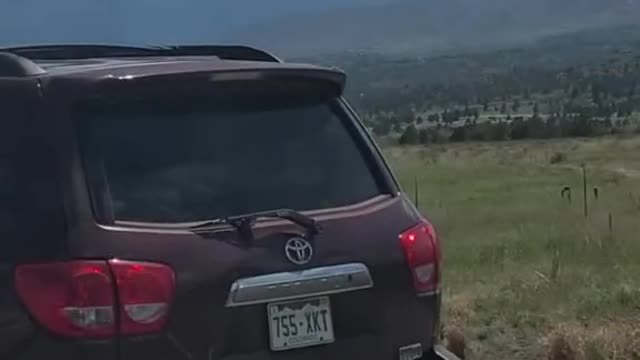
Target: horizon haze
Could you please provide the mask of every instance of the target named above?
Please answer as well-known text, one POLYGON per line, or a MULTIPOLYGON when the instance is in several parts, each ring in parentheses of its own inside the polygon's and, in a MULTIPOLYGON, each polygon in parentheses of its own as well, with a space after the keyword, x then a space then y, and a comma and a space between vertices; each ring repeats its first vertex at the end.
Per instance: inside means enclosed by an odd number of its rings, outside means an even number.
POLYGON ((60 0, 54 3, 38 0, 25 0, 8 4, 0 15, 0 44, 4 46, 49 43, 80 43, 84 42, 138 44, 230 43, 256 46, 287 56, 294 57, 358 51, 398 54, 426 55, 511 46, 545 36, 602 26, 633 22, 640 14, 640 3, 635 0, 566 0, 559 4, 553 0, 487 0, 480 2, 471 0, 328 0, 321 2, 302 2, 291 0, 273 0, 267 4, 253 0, 226 0, 222 1, 190 0, 187 5, 174 0, 113 0, 109 2, 94 0, 60 0))

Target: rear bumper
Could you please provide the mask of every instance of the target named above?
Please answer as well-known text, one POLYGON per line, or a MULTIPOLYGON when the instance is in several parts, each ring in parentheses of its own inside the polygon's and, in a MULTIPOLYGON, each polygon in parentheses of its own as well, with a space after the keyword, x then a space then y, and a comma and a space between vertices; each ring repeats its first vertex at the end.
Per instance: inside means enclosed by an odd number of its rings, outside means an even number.
MULTIPOLYGON (((440 294, 418 298, 409 295, 404 301, 396 298, 393 302, 399 306, 385 307, 376 316, 376 322, 381 326, 372 333, 357 336, 341 337, 338 332, 336 342, 331 344, 282 352, 261 351, 241 354, 232 352, 215 359, 222 360, 316 360, 337 359, 398 360, 400 356, 399 351, 401 347, 421 343, 424 352, 423 360, 460 360, 440 346, 434 346, 437 335, 438 319, 437 315, 440 304, 440 294)), ((357 308, 351 311, 358 312, 357 308)))
POLYGON ((381 293, 374 296, 364 291, 332 296, 333 311, 336 341, 330 344, 280 352, 273 352, 269 350, 268 330, 263 328, 267 325, 250 320, 257 318, 266 318, 266 313, 253 314, 253 311, 267 311, 263 305, 255 309, 245 308, 235 309, 233 327, 228 327, 220 334, 227 335, 218 338, 210 337, 211 342, 203 342, 202 331, 189 330, 152 338, 138 339, 122 339, 120 344, 121 356, 119 360, 147 359, 170 360, 204 359, 211 360, 313 360, 337 359, 398 360, 400 348, 420 343, 427 359, 458 360, 445 352, 434 348, 435 340, 437 336, 440 297, 437 293, 431 296, 416 298, 414 294, 394 292, 381 293), (359 307, 349 306, 360 303, 359 307))
MULTIPOLYGON (((389 353, 372 351, 371 343, 369 340, 363 339, 361 343, 351 343, 350 346, 337 350, 336 348, 323 350, 322 348, 310 349, 305 352, 287 354, 267 353, 248 354, 226 357, 223 360, 280 360, 284 359, 291 360, 305 360, 334 359, 338 360, 345 359, 390 360, 397 360, 399 357, 397 353, 389 353)), ((436 345, 423 355, 423 360, 462 360, 441 345, 436 345)))

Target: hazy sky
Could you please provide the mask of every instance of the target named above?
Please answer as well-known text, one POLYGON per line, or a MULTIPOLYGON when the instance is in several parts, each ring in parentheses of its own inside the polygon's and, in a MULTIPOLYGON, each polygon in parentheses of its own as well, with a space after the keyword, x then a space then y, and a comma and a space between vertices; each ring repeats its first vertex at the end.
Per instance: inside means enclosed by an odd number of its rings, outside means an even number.
POLYGON ((0 0, 0 46, 46 43, 113 43, 149 45, 235 43, 255 46, 286 56, 352 51, 365 49, 386 52, 431 54, 438 51, 459 51, 473 49, 484 49, 489 46, 510 46, 560 32, 574 31, 589 27, 631 22, 636 24, 640 14, 640 1, 622 0, 0 0))
POLYGON ((4 45, 25 43, 98 41, 140 43, 200 42, 225 41, 225 34, 244 25, 298 12, 313 12, 343 6, 350 6, 390 0, 128 0, 0 0, 0 44, 4 45))

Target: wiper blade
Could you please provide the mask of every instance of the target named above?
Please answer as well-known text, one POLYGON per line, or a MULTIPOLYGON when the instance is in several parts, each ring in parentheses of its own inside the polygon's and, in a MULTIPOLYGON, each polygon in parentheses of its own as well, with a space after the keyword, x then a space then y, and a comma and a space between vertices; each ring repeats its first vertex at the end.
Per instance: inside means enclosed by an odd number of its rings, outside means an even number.
POLYGON ((254 239, 252 228, 256 220, 260 218, 275 218, 284 219, 296 224, 306 229, 308 237, 318 234, 322 229, 315 219, 295 210, 289 209, 280 209, 276 210, 266 211, 209 220, 193 226, 188 229, 196 233, 206 232, 221 225, 227 224, 237 229, 243 239, 251 243, 254 239))
POLYGON ((233 226, 241 222, 249 220, 250 221, 254 221, 259 218, 278 218, 287 220, 304 228, 314 235, 320 232, 320 227, 316 220, 298 211, 290 209, 277 209, 279 210, 274 210, 243 215, 228 217, 224 221, 233 226))

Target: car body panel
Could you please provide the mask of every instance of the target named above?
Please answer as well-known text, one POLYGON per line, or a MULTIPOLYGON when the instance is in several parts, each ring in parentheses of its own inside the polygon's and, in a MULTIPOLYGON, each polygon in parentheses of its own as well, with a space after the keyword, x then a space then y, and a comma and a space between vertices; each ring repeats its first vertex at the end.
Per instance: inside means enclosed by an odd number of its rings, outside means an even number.
MULTIPOLYGON (((129 260, 153 260, 169 264, 176 271, 178 288, 167 333, 153 340, 149 339, 154 345, 138 339, 121 339, 122 359, 151 358, 163 354, 165 359, 181 359, 187 353, 194 358, 207 356, 211 359, 235 358, 241 354, 245 356, 279 356, 286 359, 295 356, 314 358, 316 352, 322 354, 322 350, 302 349, 276 355, 269 355, 266 306, 262 303, 231 308, 226 306, 230 287, 236 280, 248 277, 290 271, 297 271, 301 268, 288 262, 283 253, 283 240, 300 231, 294 225, 266 223, 256 228, 256 243, 248 248, 240 248, 215 238, 205 239, 193 234, 178 234, 174 231, 160 232, 145 232, 96 228, 86 235, 100 242, 100 246, 83 245, 72 251, 80 257, 92 257, 102 254, 129 260)), ((315 257, 304 269, 331 264, 366 263, 375 283, 374 287, 331 296, 336 338, 336 344, 326 345, 327 349, 344 347, 344 342, 357 344, 361 334, 369 334, 381 348, 361 347, 362 355, 391 354, 404 344, 400 342, 410 334, 411 341, 430 346, 436 330, 436 295, 429 298, 417 298, 412 290, 410 277, 403 263, 402 254, 397 244, 397 233, 413 224, 416 214, 407 214, 403 198, 381 199, 380 209, 366 215, 334 214, 325 215, 329 220, 320 220, 324 230, 314 241, 315 257), (387 238, 389 242, 370 247, 370 241, 387 238), (389 227, 390 222, 398 225, 389 227)), ((232 232, 221 232, 218 237, 237 236, 232 232)))
MULTIPOLYGON (((41 116, 48 114, 44 109, 38 79, 29 78, 25 79, 0 79, 0 181, 2 185, 1 191, 8 191, 19 196, 19 203, 11 203, 15 223, 6 224, 7 213, 1 213, 2 225, 0 232, 0 359, 25 360, 48 358, 112 360, 117 358, 117 339, 100 341, 71 341, 60 339, 50 334, 34 321, 15 292, 14 271, 17 264, 63 261, 70 258, 66 235, 68 226, 63 191, 57 175, 63 172, 55 155, 55 138, 51 136, 51 122, 41 122, 41 116), (16 177, 16 183, 9 183, 6 176, 9 172, 16 177)), ((1 205, 7 205, 7 199, 0 196, 1 205)))

